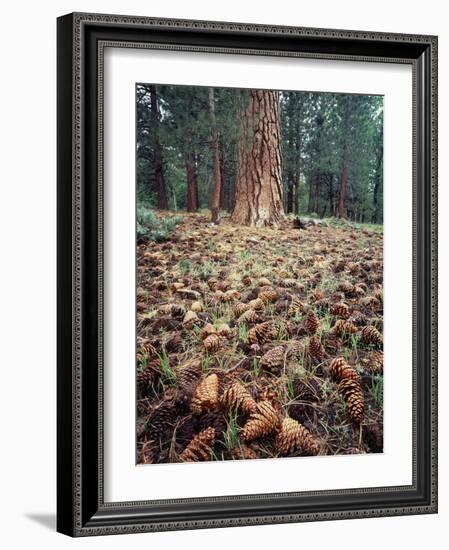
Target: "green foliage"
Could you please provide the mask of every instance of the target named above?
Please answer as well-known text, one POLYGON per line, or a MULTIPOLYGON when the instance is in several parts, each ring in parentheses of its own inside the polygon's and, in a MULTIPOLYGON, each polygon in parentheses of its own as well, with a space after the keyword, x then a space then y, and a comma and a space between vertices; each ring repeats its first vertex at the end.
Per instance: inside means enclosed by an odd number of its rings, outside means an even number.
POLYGON ((157 242, 168 240, 170 232, 182 221, 182 217, 178 216, 166 217, 158 217, 155 212, 141 205, 137 207, 136 223, 137 229, 137 235, 139 238, 146 237, 157 242))

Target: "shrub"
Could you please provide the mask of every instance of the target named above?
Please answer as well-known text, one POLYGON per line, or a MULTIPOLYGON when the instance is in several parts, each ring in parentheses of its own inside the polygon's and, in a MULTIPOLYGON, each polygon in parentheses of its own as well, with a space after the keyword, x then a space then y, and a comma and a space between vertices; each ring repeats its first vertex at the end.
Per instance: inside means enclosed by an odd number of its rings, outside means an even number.
POLYGON ((158 242, 168 240, 169 233, 182 221, 182 217, 178 216, 168 217, 157 217, 154 211, 142 206, 138 206, 136 219, 137 233, 138 238, 146 237, 151 240, 158 242))

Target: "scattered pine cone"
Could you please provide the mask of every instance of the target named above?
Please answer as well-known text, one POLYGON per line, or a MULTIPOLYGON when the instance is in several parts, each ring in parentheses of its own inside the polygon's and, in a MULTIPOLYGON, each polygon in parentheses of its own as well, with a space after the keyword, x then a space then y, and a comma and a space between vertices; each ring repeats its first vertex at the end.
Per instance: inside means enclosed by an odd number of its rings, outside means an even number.
POLYGON ((246 285, 247 287, 251 286, 252 282, 252 280, 250 276, 247 275, 242 278, 242 283, 243 283, 245 287, 246 285))
POLYGON ((369 354, 368 359, 368 367, 371 372, 375 374, 383 374, 383 368, 384 356, 382 351, 374 351, 369 354))
POLYGON ((282 422, 281 428, 276 437, 275 441, 275 445, 280 454, 287 455, 299 451, 304 454, 311 455, 317 455, 319 452, 319 446, 312 434, 301 424, 292 418, 286 417, 282 422))
POLYGON ((373 425, 369 426, 365 426, 363 430, 363 438, 370 451, 374 453, 379 453, 383 452, 383 430, 381 425, 373 425))
POLYGON ((195 312, 191 310, 187 311, 183 319, 183 324, 188 328, 192 328, 194 325, 199 324, 200 320, 196 312, 195 312))
POLYGON ((340 381, 344 379, 359 380, 359 376, 357 372, 354 368, 347 364, 343 357, 337 357, 332 360, 329 367, 329 373, 332 378, 337 381, 340 381))
POLYGON ((215 328, 212 324, 208 323, 201 329, 200 334, 201 339, 204 340, 210 335, 216 333, 216 329, 215 328))
POLYGON ((243 459, 247 460, 252 459, 256 459, 258 458, 257 454, 254 450, 249 447, 245 445, 241 445, 237 447, 235 447, 230 451, 231 457, 235 460, 239 460, 243 459))
POLYGON ((342 319, 338 319, 340 320, 337 320, 332 330, 338 336, 342 336, 350 334, 354 334, 358 332, 358 327, 354 325, 348 321, 342 319))
POLYGON ((251 309, 251 307, 248 303, 238 302, 233 308, 233 313, 235 318, 239 318, 242 314, 251 309))
POLYGON ((242 429, 241 436, 243 441, 251 441, 271 433, 278 428, 280 421, 279 417, 272 405, 267 401, 262 401, 257 406, 257 411, 253 414, 250 417, 242 429))
POLYGON ((254 299, 249 302, 248 301, 248 306, 252 309, 258 313, 263 313, 265 310, 265 305, 263 301, 259 298, 254 299))
POLYGON ((202 375, 202 370, 201 361, 196 360, 179 367, 175 370, 177 380, 180 387, 183 388, 191 385, 198 382, 202 375))
POLYGON ((269 369, 279 367, 283 365, 285 360, 285 351, 283 346, 276 346, 264 354, 261 358, 259 363, 263 367, 269 369))
POLYGON ((137 383, 140 389, 144 391, 149 388, 153 387, 159 378, 161 373, 160 368, 160 363, 157 359, 149 362, 146 366, 138 370, 137 377, 137 383))
POLYGON ((215 429, 210 426, 195 436, 180 455, 179 458, 181 462, 193 462, 210 460, 212 454, 212 450, 215 443, 215 429))
POLYGON ((354 422, 362 422, 364 415, 364 397, 362 388, 358 381, 349 378, 345 378, 339 383, 338 390, 342 396, 346 403, 346 407, 349 418, 354 422))
POLYGON ((252 324, 257 322, 259 318, 259 317, 256 311, 252 309, 248 309, 248 310, 242 313, 238 319, 238 323, 245 323, 252 324))
POLYGON ((315 336, 311 336, 309 339, 307 348, 309 353, 314 359, 321 360, 326 356, 326 352, 319 338, 315 336))
POLYGON ((191 410, 196 414, 200 414, 205 411, 214 409, 218 404, 218 394, 219 384, 217 375, 214 373, 207 376, 201 381, 197 387, 191 402, 191 410))
POLYGON ((330 309, 331 314, 335 316, 340 317, 343 319, 347 319, 349 316, 349 308, 345 303, 341 302, 335 304, 333 304, 330 309))
POLYGON ((304 321, 303 326, 305 330, 308 334, 315 334, 319 328, 320 324, 318 319, 316 315, 313 311, 310 311, 307 315, 304 321))
POLYGON ((307 309, 305 304, 296 298, 291 301, 288 311, 288 315, 290 316, 294 316, 300 313, 302 314, 306 312, 306 308, 307 309))
POLYGON ((137 352, 137 356, 136 356, 138 364, 139 363, 141 363, 155 357, 156 353, 156 348, 151 343, 147 342, 141 346, 137 352))
POLYGON ((240 410, 246 414, 252 414, 256 412, 257 406, 256 402, 248 391, 240 382, 236 381, 226 388, 223 394, 221 401, 223 406, 228 409, 240 410))
POLYGON ((220 349, 221 345, 221 340, 220 335, 216 333, 212 333, 203 340, 203 345, 205 349, 208 353, 212 353, 216 352, 220 349))
POLYGON ((190 310, 196 313, 201 312, 203 311, 204 307, 202 302, 200 301, 195 301, 191 304, 190 309, 190 310))
POLYGON ((154 408, 150 416, 147 424, 148 428, 148 435, 151 440, 155 441, 162 437, 169 437, 173 431, 175 424, 177 415, 175 406, 172 400, 168 400, 162 402, 154 408))
POLYGON ((170 312, 172 317, 180 319, 184 318, 186 311, 185 307, 181 304, 171 304, 171 310, 170 312))
POLYGON ((361 332, 361 340, 367 344, 371 344, 382 345, 383 343, 383 338, 380 332, 373 326, 369 325, 364 327, 361 332))
POLYGON ((327 353, 332 356, 337 355, 340 351, 342 343, 340 339, 336 334, 332 332, 328 332, 325 336, 323 340, 323 345, 327 353))
POLYGON ((259 293, 258 298, 265 304, 273 303, 276 301, 278 297, 278 293, 274 290, 264 290, 259 293))
POLYGON ((265 322, 256 325, 248 331, 248 339, 249 343, 254 344, 258 343, 260 344, 272 339, 276 337, 276 331, 273 323, 269 322, 265 322))

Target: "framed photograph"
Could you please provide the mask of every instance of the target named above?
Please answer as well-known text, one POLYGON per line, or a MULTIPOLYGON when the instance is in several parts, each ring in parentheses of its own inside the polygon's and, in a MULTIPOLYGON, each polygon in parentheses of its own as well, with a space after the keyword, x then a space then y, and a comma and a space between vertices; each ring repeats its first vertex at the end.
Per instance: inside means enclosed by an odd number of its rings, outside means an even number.
POLYGON ((437 512, 437 167, 437 37, 78 13, 58 18, 58 532, 79 536, 429 513, 437 512))

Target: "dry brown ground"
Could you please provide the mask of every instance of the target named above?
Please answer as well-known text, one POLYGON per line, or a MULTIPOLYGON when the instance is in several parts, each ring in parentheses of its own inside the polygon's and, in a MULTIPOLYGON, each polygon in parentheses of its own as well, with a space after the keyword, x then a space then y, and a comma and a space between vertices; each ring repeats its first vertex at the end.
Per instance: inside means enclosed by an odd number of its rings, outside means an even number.
POLYGON ((232 225, 226 220, 219 226, 211 226, 203 214, 186 215, 165 243, 144 242, 137 246, 138 273, 137 308, 137 462, 142 463, 178 462, 185 460, 215 460, 320 454, 383 452, 383 361, 382 348, 383 309, 382 298, 383 266, 382 251, 383 235, 379 229, 332 223, 303 230, 294 229, 289 222, 280 229, 255 229, 232 225))

